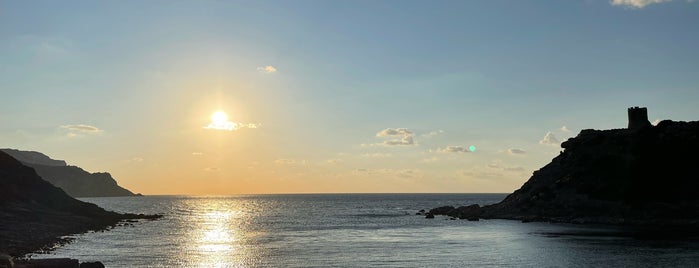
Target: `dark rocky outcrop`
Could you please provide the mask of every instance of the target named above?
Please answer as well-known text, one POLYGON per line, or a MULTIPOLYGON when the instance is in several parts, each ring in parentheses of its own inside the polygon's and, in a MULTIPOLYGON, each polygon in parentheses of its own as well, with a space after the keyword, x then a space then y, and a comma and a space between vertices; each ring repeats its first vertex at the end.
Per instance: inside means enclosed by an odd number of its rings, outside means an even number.
POLYGON ((107 172, 90 173, 76 166, 68 166, 64 160, 55 160, 39 152, 15 150, 16 149, 0 149, 2 151, 10 155, 24 164, 33 168, 40 177, 63 190, 72 197, 98 197, 121 196, 132 196, 136 194, 118 185, 115 179, 107 172))
POLYGON ((472 205, 456 207, 450 206, 444 206, 429 210, 428 214, 437 215, 444 215, 449 216, 453 218, 463 219, 467 219, 471 221, 477 221, 481 215, 481 207, 477 203, 472 205))
POLYGON ((656 126, 636 124, 634 129, 594 130, 584 130, 561 145, 565 149, 547 165, 540 169, 520 188, 498 203, 480 208, 476 205, 449 209, 441 207, 429 212, 461 218, 491 218, 514 219, 525 221, 545 221, 587 223, 604 223, 638 225, 699 225, 699 146, 699 122, 676 122, 665 120, 656 126))
POLYGON ((37 175, 33 168, 24 165, 6 153, 0 151, 0 253, 7 253, 13 256, 20 256, 51 246, 64 240, 62 236, 85 232, 89 230, 100 230, 117 224, 121 221, 127 219, 153 219, 161 216, 156 215, 149 215, 121 214, 104 210, 96 205, 77 200, 69 196, 62 190, 47 182, 37 175))

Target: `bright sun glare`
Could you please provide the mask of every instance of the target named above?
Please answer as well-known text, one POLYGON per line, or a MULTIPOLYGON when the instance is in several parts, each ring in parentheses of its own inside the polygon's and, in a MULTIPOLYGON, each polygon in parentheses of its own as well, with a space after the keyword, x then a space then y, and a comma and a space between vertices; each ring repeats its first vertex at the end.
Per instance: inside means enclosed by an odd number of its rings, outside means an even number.
POLYGON ((211 117, 212 123, 217 124, 223 124, 227 122, 228 121, 228 117, 225 112, 221 111, 217 111, 213 113, 211 117))
POLYGON ((221 130, 233 131, 239 127, 239 125, 233 122, 229 121, 229 119, 226 113, 222 111, 215 111, 211 116, 211 123, 207 126, 205 127, 206 129, 221 130))

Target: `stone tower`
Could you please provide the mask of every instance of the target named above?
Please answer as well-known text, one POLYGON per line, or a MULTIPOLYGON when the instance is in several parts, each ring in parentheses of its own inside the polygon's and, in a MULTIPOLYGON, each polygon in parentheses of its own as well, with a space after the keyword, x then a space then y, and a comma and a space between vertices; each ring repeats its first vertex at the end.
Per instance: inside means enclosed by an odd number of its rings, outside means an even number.
POLYGON ((651 125, 648 119, 647 111, 647 107, 629 107, 628 110, 628 129, 639 129, 644 127, 651 126, 651 125))

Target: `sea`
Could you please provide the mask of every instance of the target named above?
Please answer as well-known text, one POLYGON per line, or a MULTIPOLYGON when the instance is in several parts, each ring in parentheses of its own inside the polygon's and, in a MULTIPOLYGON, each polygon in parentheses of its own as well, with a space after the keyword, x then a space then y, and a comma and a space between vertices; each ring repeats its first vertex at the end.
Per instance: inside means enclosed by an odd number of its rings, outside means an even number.
POLYGON ((621 227, 493 220, 468 221, 439 217, 429 220, 415 212, 445 205, 491 204, 502 200, 506 194, 294 194, 288 195, 182 196, 161 196, 86 198, 80 199, 113 211, 165 215, 159 220, 142 220, 108 230, 75 235, 73 241, 46 254, 35 254, 31 258, 48 258, 67 257, 87 261, 101 261, 107 267, 699 267, 699 241, 683 237, 643 236, 630 235, 621 227))

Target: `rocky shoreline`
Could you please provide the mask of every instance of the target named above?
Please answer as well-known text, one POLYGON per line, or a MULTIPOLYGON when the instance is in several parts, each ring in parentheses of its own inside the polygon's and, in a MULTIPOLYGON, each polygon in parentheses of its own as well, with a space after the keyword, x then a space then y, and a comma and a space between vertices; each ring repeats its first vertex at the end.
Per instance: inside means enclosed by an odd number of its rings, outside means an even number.
MULTIPOLYGON (((80 201, 69 196, 62 190, 52 185, 38 176, 33 169, 22 164, 7 154, 0 151, 0 198, 0 253, 4 254, 9 258, 18 258, 17 265, 5 267, 35 267, 22 259, 29 254, 48 250, 70 241, 66 236, 83 233, 90 231, 101 231, 140 220, 154 220, 162 217, 162 215, 124 214, 104 210, 96 205, 80 201)), ((71 266, 46 266, 50 267, 73 267, 71 266)))
POLYGON ((693 227, 699 227, 699 170, 695 167, 699 160, 699 121, 689 122, 677 122, 666 120, 654 126, 649 123, 644 108, 629 108, 629 128, 608 130, 583 130, 575 137, 561 144, 564 150, 548 164, 535 172, 523 186, 498 203, 490 205, 444 206, 421 212, 428 218, 440 215, 461 219, 475 220, 482 219, 502 219, 572 223, 593 223, 619 225, 693 227))

